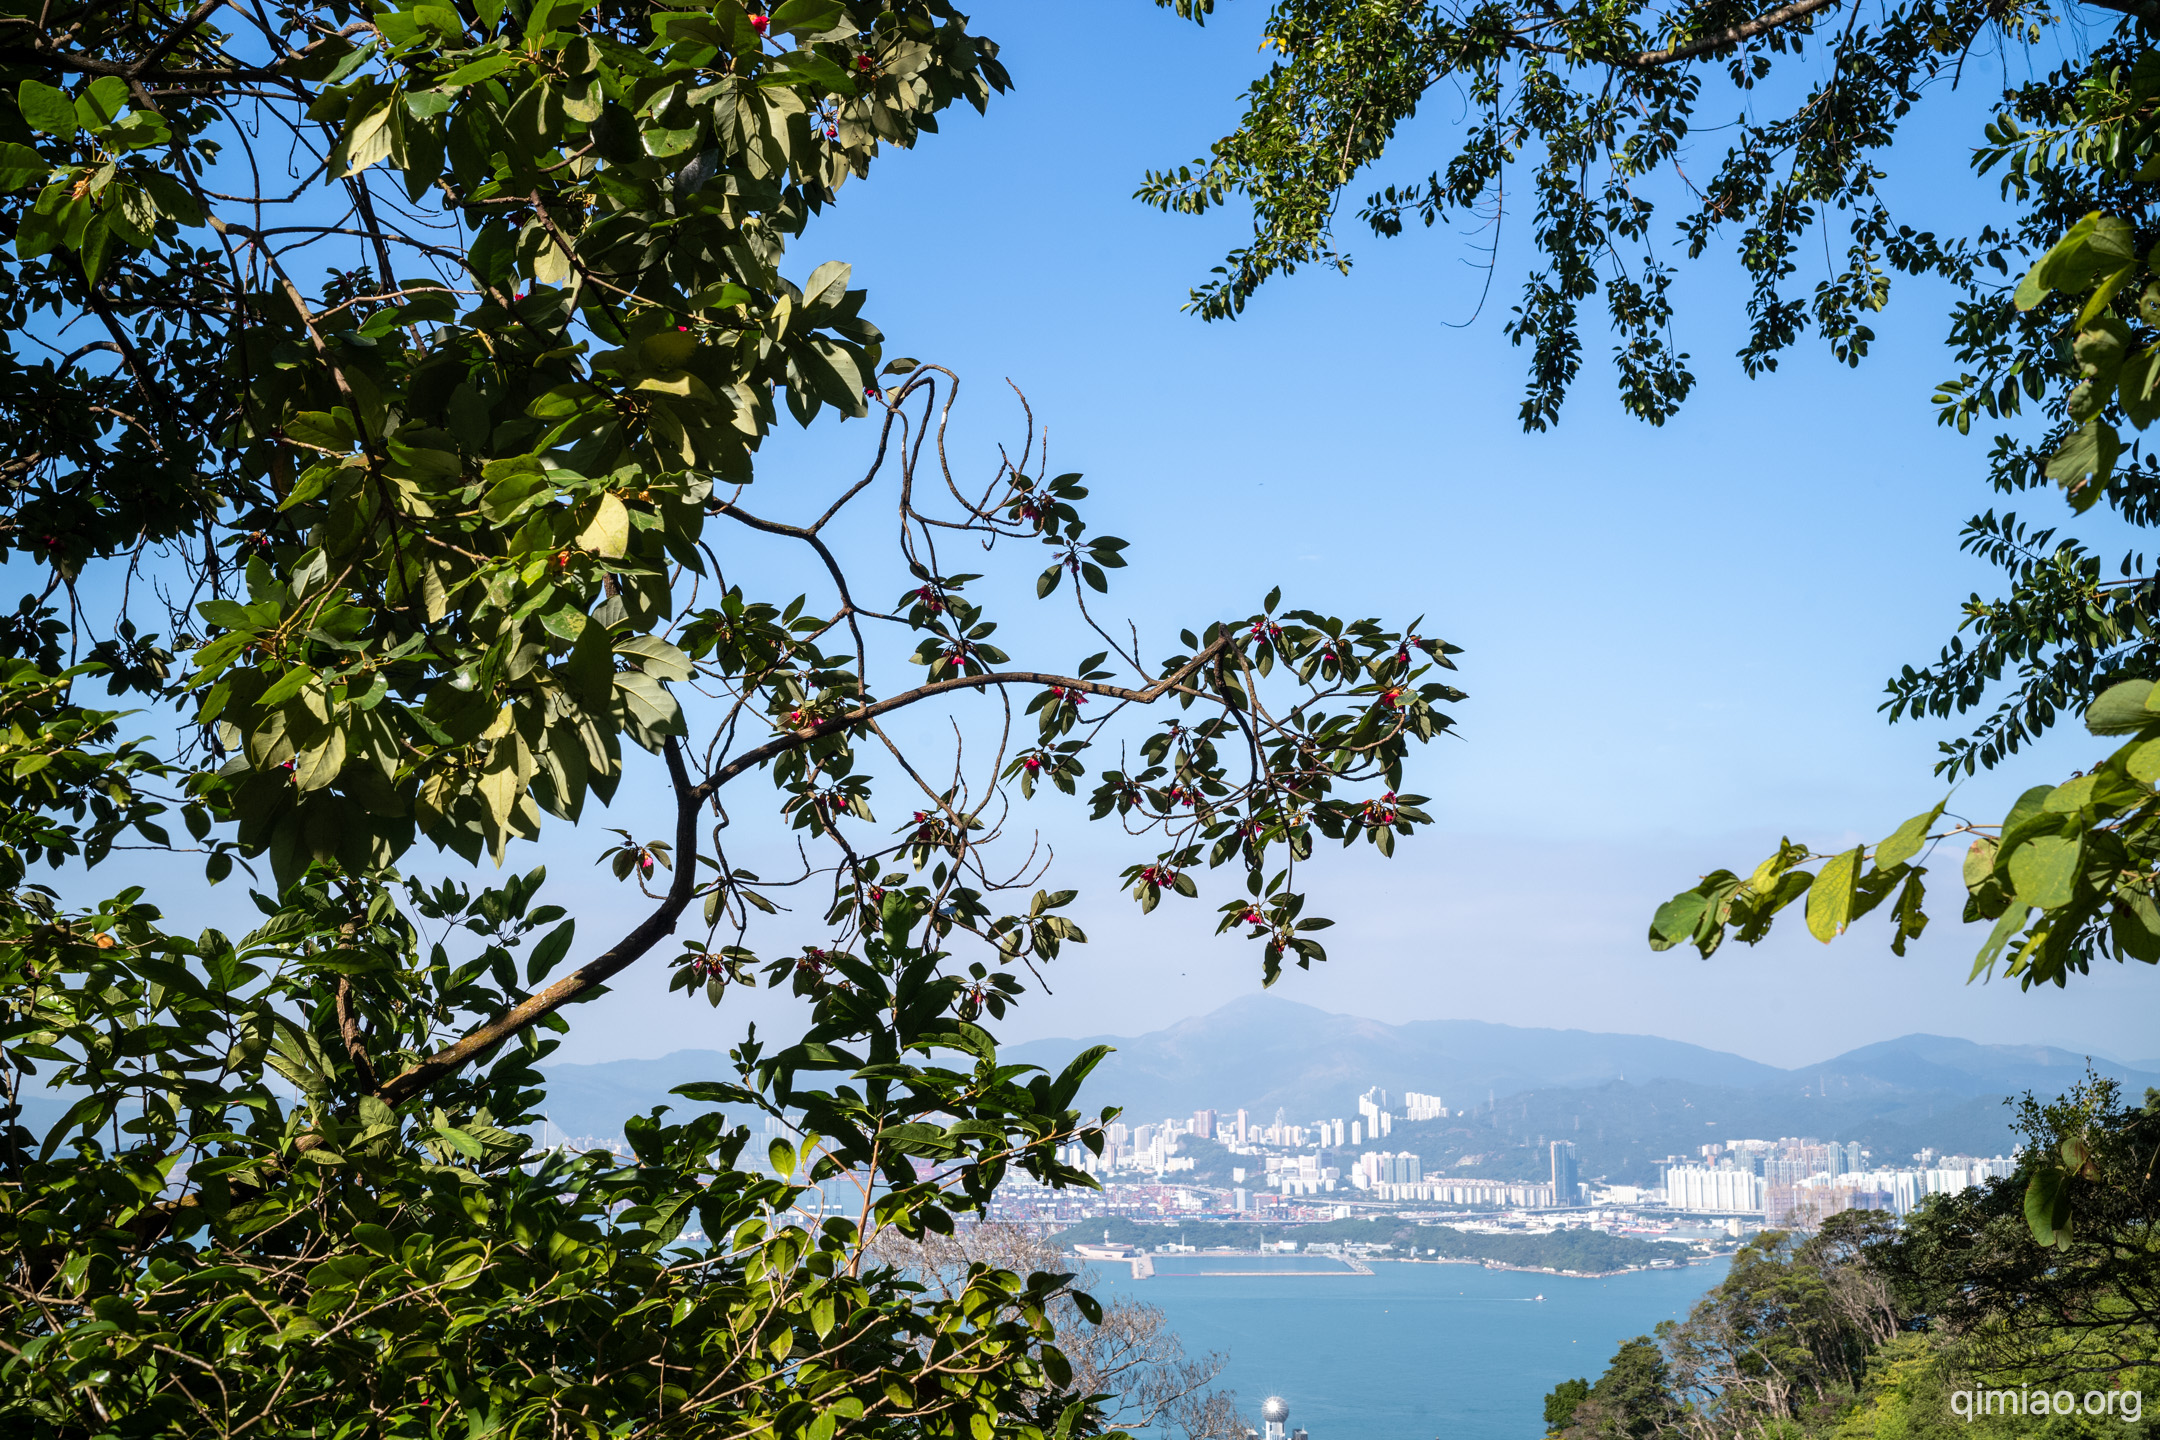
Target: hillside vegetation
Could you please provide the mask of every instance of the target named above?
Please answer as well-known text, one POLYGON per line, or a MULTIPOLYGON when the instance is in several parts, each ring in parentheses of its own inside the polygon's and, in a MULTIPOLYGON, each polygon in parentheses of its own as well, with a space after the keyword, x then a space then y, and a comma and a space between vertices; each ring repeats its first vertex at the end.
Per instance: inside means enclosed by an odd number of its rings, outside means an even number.
POLYGON ((1691 1252, 1687 1246, 1577 1229, 1540 1234, 1487 1234, 1393 1219, 1347 1219, 1300 1225, 1200 1221, 1152 1224, 1122 1218, 1084 1222, 1052 1237, 1061 1245, 1102 1241, 1154 1248, 1170 1242, 1203 1248, 1254 1249, 1264 1244, 1295 1240, 1301 1247, 1344 1243, 1392 1247, 1395 1257, 1488 1262, 1518 1268, 1594 1273, 1684 1262, 1691 1252))
POLYGON ((2160 1430, 2160 1413, 2143 1405, 2160 1385, 2160 1265, 2155 1265, 2155 1218, 2160 1201, 2160 1091, 2149 1092, 2142 1109, 2124 1108, 2111 1081, 2098 1080, 2051 1104, 2023 1101, 2018 1120, 2027 1145, 2025 1173, 1956 1195, 1935 1195, 1902 1224, 1880 1214, 1845 1211, 1812 1236, 1766 1231, 1736 1253, 1727 1276, 1686 1318, 1624 1343, 1601 1377, 1562 1380, 1546 1398, 1544 1421, 1553 1440, 1988 1440, 2146 1440, 2160 1430), (2058 1156, 2077 1162, 2065 1179, 2049 1182, 2058 1156))

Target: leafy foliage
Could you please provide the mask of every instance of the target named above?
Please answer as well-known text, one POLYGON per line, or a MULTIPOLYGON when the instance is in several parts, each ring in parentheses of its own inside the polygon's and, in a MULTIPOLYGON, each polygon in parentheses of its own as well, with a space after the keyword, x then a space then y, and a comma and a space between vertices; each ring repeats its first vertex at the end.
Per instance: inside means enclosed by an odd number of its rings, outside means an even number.
POLYGON ((2064 1440, 2149 1433, 2155 1423, 2138 1396, 2149 1391, 2156 1353, 2150 1320, 2117 1309, 2106 1284, 2080 1285, 2105 1248, 2085 1245, 2074 1256, 2038 1246, 2015 1218, 1978 1233, 1970 1222, 2016 1196, 2017 1181, 1997 1180, 1987 1189, 1930 1197, 1904 1226, 1882 1214, 1847 1210, 1831 1216, 1815 1234, 1766 1231, 1740 1250, 1729 1273, 1685 1318, 1625 1344, 1597 1382, 1564 1381, 1546 1399, 1547 1426, 1561 1436, 1683 1436, 1699 1440, 1766 1434, 1863 1440, 1981 1435, 1993 1440, 2038 1435, 2064 1440), (2028 1411, 2026 1393, 2029 1389, 2046 1395, 2046 1408, 2028 1411), (2113 1348, 2090 1344, 2104 1319, 2113 1348), (2022 1288, 2003 1285, 2013 1267, 2026 1279, 2022 1288))
POLYGON ((2149 1092, 2141 1105, 2127 1104, 2112 1080, 2092 1077, 2053 1101, 2025 1095, 2016 1109, 2026 1143, 2021 1174, 1957 1196, 1933 1200, 1911 1219, 1909 1238, 1883 1252, 1884 1268, 1900 1289, 1944 1327, 1968 1338, 1977 1359, 1993 1367, 2064 1376, 2118 1373, 2153 1362, 2156 1325, 2160 1325, 2160 1283, 2149 1261, 2160 1205, 2153 1164, 2160 1138, 2160 1097, 2149 1092))
POLYGON ((1696 382, 1674 333, 1673 265, 1657 227, 1660 203, 1678 207, 1677 238, 1691 260, 1728 234, 1752 285, 1742 366, 1760 373, 1812 328, 1842 362, 1857 365, 1874 342, 1870 316, 1886 306, 1895 275, 1935 275, 1969 285, 2000 258, 2006 236, 1990 230, 1963 243, 1897 221, 1881 188, 1883 153, 1929 86, 1956 75, 1975 46, 2036 44, 2063 16, 2049 4, 1993 5, 1947 0, 1888 5, 1867 24, 1858 5, 1828 34, 1841 4, 1824 0, 1775 5, 1405 3, 1401 0, 1275 0, 1264 26, 1270 66, 1249 88, 1240 122, 1200 160, 1146 175, 1138 197, 1168 212, 1200 214, 1240 198, 1253 206, 1254 236, 1192 292, 1188 308, 1210 320, 1236 316, 1269 279, 1313 263, 1350 268, 1334 232, 1345 190, 1380 162, 1435 93, 1462 111, 1451 152, 1422 179, 1395 180, 1369 192, 1356 214, 1377 237, 1460 219, 1497 231, 1512 193, 1528 196, 1536 260, 1507 323, 1509 337, 1533 352, 1520 418, 1528 430, 1551 426, 1581 366, 1583 309, 1602 295, 1623 407, 1654 424, 1673 415, 1696 382), (1717 165, 1696 180, 1684 158, 1706 106, 1722 128, 1728 102, 1740 111, 1717 165), (1796 289, 1802 246, 1820 243, 1829 262, 1810 294, 1796 289), (1677 182, 1663 201, 1657 179, 1670 166, 1677 182), (1808 65, 1811 40, 1824 60, 1808 65))
MULTIPOLYGON (((1999 825, 1959 824, 1933 833, 1949 802, 1912 819, 1880 844, 1823 857, 1787 840, 1744 881, 1728 870, 1716 872, 1660 908, 1650 929, 1654 949, 1692 942, 1707 958, 1730 932, 1747 944, 1764 937, 1776 913, 1805 894, 1809 930, 1826 943, 1894 894, 1892 947, 1897 953, 1926 926, 1923 851, 1953 833, 1975 835, 1964 861, 1965 920, 1995 922, 1974 964, 1973 978, 1991 973, 1998 962, 2023 985, 2066 982, 2101 956, 2160 963, 2160 912, 2152 888, 2160 863, 2154 784, 2160 773, 2160 707, 2150 707, 2154 681, 2123 678, 2100 692, 2085 711, 2086 728, 2097 737, 2133 737, 2094 768, 2059 785, 2029 788, 1999 825), (1823 861, 1813 874, 1798 866, 1823 861)), ((2140 430, 2160 416, 2160 402, 2149 394, 2160 381, 2160 346, 2134 334, 2113 303, 2147 274, 2128 222, 2096 214, 2085 217, 2035 263, 2016 290, 2021 312, 2065 294, 2077 302, 2066 345, 2080 376, 2045 468, 2080 511, 2111 495, 2133 496, 2141 481, 2116 469, 2122 447, 2116 419, 2140 430)), ((2055 632, 2052 666, 2088 688, 2109 668, 2089 645, 2081 650, 2055 632)), ((2024 560, 2026 600, 2053 579, 2092 575, 2091 567, 2059 547, 2052 567, 2024 560)), ((1979 524, 2030 557, 2048 538, 1990 520, 1979 524)), ((2133 310, 2160 322, 2160 278, 2146 284, 2133 310)), ((2027 613, 2007 623, 2032 640, 2047 632, 2045 613, 2027 613)), ((2104 610, 2087 610, 2088 631, 2118 623, 2104 610)), ((2160 83, 2160 56, 2150 70, 2160 83)))
POLYGON ((886 347, 842 261, 791 279, 787 246, 878 157, 1008 86, 996 49, 943 0, 720 0, 687 9, 622 0, 245 7, 18 7, 0 51, 0 294, 0 537, 32 587, 0 629, 0 1267, 0 1415, 11 1432, 53 1436, 737 1433, 1039 1439, 1100 1431, 1106 1412, 1057 1339, 1069 1276, 975 1260, 934 1292, 875 1243, 952 1232, 1017 1168, 1053 1186, 1090 1183, 1058 1151, 1102 1136, 1073 1101, 1098 1052, 1054 1076, 1003 1063, 987 1028, 1080 931, 1031 858, 999 859, 1012 788, 1076 794, 1091 752, 1152 705, 1179 715, 1096 772, 1093 809, 1155 848, 1143 905, 1235 860, 1264 975, 1324 958, 1297 874, 1316 837, 1391 847, 1428 818, 1403 788, 1409 749, 1447 728, 1453 646, 1406 628, 1266 604, 1199 621, 1167 660, 1112 636, 1090 608, 1129 547, 1087 527, 1081 476, 1052 472, 1031 428, 982 481, 961 481, 944 440, 958 380, 886 347), (736 985, 786 985, 809 1003, 804 1035, 738 1046, 731 1073, 679 1091, 703 1113, 628 1118, 631 1160, 535 1149, 547 1061, 571 1011, 645 959, 715 1005, 736 985), (477 867, 616 798, 627 779, 665 797, 671 831, 606 846, 630 913, 567 916, 537 869, 480 882, 477 867), (983 588, 943 553, 959 543, 1036 555, 1037 599, 1071 604, 1105 649, 1073 669, 1016 667, 983 588), (748 501, 780 413, 868 421, 860 479, 748 501), (95 901, 89 870, 124 845, 159 884, 254 882, 213 928, 179 934, 140 884, 95 901), (801 868, 744 865, 722 792, 757 773, 801 868), (830 938, 795 955, 761 954, 752 930, 800 885, 830 938), (950 714, 969 747, 912 755, 885 720, 919 705, 950 714), (890 553, 845 548, 835 519, 874 493, 898 519, 890 553), (794 597, 751 593, 763 545, 817 579, 794 597), (41 1086, 71 1108, 35 1134, 24 1101, 41 1086), (900 784, 913 817, 880 830, 878 786, 900 784), (1032 699, 1038 743, 1015 742, 1013 689, 1032 699))

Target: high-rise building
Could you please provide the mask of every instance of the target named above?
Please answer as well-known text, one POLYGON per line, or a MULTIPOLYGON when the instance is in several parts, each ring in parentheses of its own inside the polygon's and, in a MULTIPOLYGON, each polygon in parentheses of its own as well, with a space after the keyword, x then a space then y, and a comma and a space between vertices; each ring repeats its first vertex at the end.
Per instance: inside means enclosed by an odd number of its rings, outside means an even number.
POLYGON ((1445 1118, 1448 1112, 1440 1096, 1406 1091, 1403 1097, 1406 1120, 1416 1121, 1445 1118))
POLYGON ((1211 1109, 1201 1109, 1193 1113, 1191 1134, 1203 1138, 1215 1138, 1217 1112, 1211 1109))
POLYGON ((1580 1190, 1575 1147, 1571 1141, 1553 1141, 1550 1145, 1551 1182, 1558 1205, 1571 1205, 1577 1203, 1580 1197, 1580 1190))
POLYGON ((1372 1087, 1359 1098, 1358 1107, 1362 1120, 1367 1121, 1368 1133, 1380 1133, 1379 1118, 1389 1111, 1388 1092, 1379 1087, 1372 1087))
POLYGON ((1675 1164, 1666 1169, 1665 1185, 1668 1205, 1675 1209, 1735 1213, 1763 1211, 1768 1186, 1762 1178, 1744 1171, 1717 1169, 1697 1165, 1675 1164))
POLYGON ((1235 1134, 1236 1142, 1240 1144, 1249 1143, 1250 1135, 1250 1121, 1248 1111, 1240 1107, 1235 1116, 1235 1134))

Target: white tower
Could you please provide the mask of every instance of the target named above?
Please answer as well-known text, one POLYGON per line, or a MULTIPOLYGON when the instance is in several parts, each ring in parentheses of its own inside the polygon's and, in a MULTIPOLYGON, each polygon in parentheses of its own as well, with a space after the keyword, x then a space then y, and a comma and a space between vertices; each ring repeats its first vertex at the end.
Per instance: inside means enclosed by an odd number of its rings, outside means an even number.
POLYGON ((1263 1402, 1262 1415, 1265 1427, 1264 1440, 1286 1440, 1285 1425, 1289 1412, 1286 1400, 1279 1396, 1270 1396, 1263 1402))

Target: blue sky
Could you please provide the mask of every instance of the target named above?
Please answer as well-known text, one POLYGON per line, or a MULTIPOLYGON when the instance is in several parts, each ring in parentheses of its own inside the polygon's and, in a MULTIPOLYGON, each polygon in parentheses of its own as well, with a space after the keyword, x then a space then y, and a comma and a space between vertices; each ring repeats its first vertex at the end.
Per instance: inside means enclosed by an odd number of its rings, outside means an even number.
MULTIPOLYGON (((1238 324, 1203 326, 1177 307, 1245 222, 1164 218, 1129 198, 1144 168, 1188 160, 1225 127, 1252 72, 1259 4, 1238 0, 1200 31, 1135 0, 1089 4, 984 4, 975 27, 999 39, 1018 88, 981 118, 959 111, 915 153, 889 157, 792 251, 791 274, 845 258, 893 352, 947 363, 969 382, 958 448, 979 457, 1014 430, 1008 376, 1051 429, 1057 468, 1087 472, 1095 526, 1135 542, 1114 598, 1164 650, 1179 625, 1251 611, 1276 582, 1294 603, 1408 621, 1463 645, 1459 737, 1422 755, 1411 788, 1433 796, 1438 825, 1387 862, 1321 869, 1331 963, 1281 982, 1288 999, 1388 1019, 1450 1017, 1664 1034, 1790 1066, 1912 1030, 2151 1057, 2160 975, 2114 966, 2058 995, 1963 983, 1978 938, 1956 925, 1955 855, 1938 857, 1935 928, 1900 961, 1870 932, 1823 948, 1795 925, 1757 950, 1651 955, 1641 939, 1651 909, 1709 868, 1752 866, 1785 832, 1824 848, 1878 838, 1942 793, 1930 770, 1941 727, 1883 724, 1875 709, 1885 676, 1936 653, 1966 592, 1995 582, 1953 547, 1958 523, 1994 500, 1979 483, 1986 443, 1935 426, 1927 397, 1944 373, 1942 292, 1905 285, 1870 362, 1850 371, 1808 346, 1753 383, 1728 358, 1744 337, 1744 291, 1722 254, 1682 267, 1682 336, 1702 383, 1679 419, 1655 430, 1620 414, 1593 329, 1585 375, 1556 434, 1524 436, 1514 420, 1525 361, 1499 330, 1521 276, 1520 216, 1503 229, 1494 298, 1474 325, 1476 237, 1442 228, 1387 242, 1345 234, 1358 266, 1275 283, 1238 324)), ((1255 947, 1212 935, 1212 905, 1170 904, 1143 922, 1111 885, 1130 854, 1089 833, 1079 807, 1037 804, 1094 943, 1073 952, 1004 1028, 1008 1038, 1150 1029, 1258 988, 1255 947)), ((719 1012, 667 998, 651 961, 614 995, 582 1009, 564 1058, 594 1060, 729 1043, 747 1018, 784 1019, 780 997, 736 996, 719 1012)), ((1981 211, 1992 192, 1962 169, 1990 85, 1922 110, 1894 160, 1893 192, 1944 229, 1981 211)), ((865 455, 866 426, 826 423, 768 446, 751 502, 786 518, 865 455)), ((589 864, 606 823, 661 834, 629 786, 617 813, 544 849, 595 943, 623 901, 589 864)), ((1992 820, 2018 791, 2103 753, 2067 733, 1960 790, 1957 809, 1992 820)), ((1406 136, 1397 179, 1445 138, 1444 105, 1406 136)), ((818 937, 788 921, 766 935, 771 949, 818 937)), ((2060 500, 2039 495, 2022 512, 2066 519, 2060 500)))

